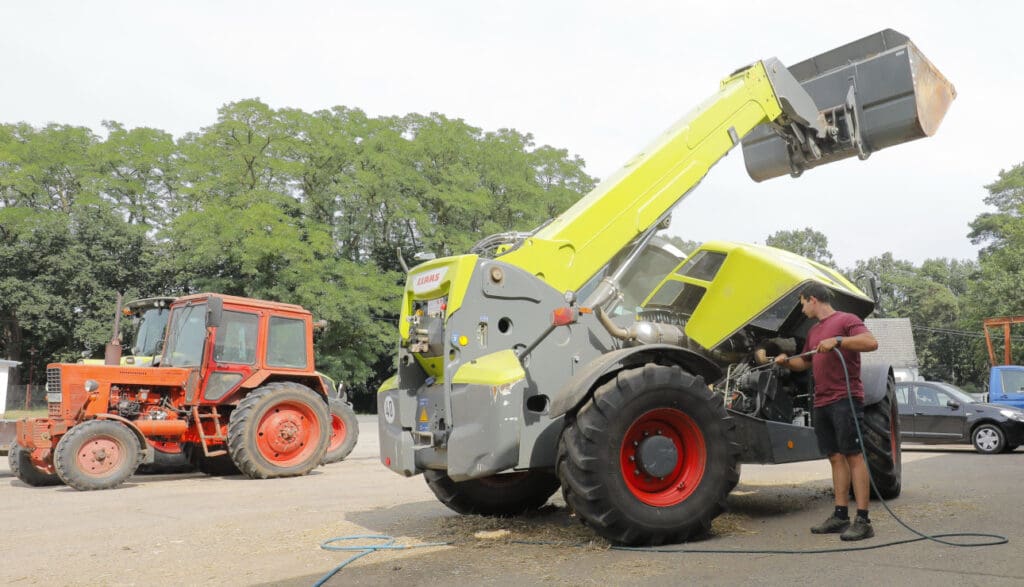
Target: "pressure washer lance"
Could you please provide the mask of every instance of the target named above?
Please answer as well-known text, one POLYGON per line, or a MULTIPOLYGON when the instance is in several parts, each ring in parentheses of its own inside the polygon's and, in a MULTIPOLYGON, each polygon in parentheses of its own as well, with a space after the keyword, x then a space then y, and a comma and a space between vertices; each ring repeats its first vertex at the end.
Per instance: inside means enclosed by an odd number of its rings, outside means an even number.
MULTIPOLYGON (((766 357, 768 360, 764 364, 758 365, 747 370, 747 373, 776 366, 775 362, 776 356, 772 357, 766 357)), ((808 357, 818 353, 817 349, 812 349, 812 350, 795 355, 788 356, 788 359, 808 357)))

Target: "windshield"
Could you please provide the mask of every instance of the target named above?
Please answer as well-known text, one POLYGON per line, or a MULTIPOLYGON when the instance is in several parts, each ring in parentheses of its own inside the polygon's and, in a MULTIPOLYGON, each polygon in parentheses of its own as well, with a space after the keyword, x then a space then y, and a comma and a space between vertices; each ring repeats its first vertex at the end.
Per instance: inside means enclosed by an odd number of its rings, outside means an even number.
POLYGON ((935 385, 947 392, 962 403, 975 403, 979 400, 974 399, 971 395, 954 385, 947 383, 936 383, 935 385))
POLYGON ((1001 376, 1003 388, 1003 393, 1022 393, 1024 390, 1024 371, 1005 369, 1001 369, 1001 376))
POLYGON ((205 322, 206 318, 206 304, 197 304, 176 309, 170 322, 167 346, 163 354, 164 365, 179 367, 192 367, 199 366, 201 362, 206 332, 205 322))
POLYGON ((152 308, 143 312, 137 320, 134 342, 131 350, 134 355, 141 356, 155 356, 158 344, 163 338, 170 312, 165 308, 152 308))

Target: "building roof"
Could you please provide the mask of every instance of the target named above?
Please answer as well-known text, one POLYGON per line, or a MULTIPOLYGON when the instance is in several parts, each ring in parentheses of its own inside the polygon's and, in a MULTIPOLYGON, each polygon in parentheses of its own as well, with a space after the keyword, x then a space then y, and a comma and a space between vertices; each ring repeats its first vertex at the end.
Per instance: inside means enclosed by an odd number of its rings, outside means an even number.
POLYGON ((895 368, 918 368, 918 362, 912 332, 910 318, 869 318, 864 321, 867 327, 879 342, 879 348, 874 352, 862 354, 862 364, 887 362, 895 368))

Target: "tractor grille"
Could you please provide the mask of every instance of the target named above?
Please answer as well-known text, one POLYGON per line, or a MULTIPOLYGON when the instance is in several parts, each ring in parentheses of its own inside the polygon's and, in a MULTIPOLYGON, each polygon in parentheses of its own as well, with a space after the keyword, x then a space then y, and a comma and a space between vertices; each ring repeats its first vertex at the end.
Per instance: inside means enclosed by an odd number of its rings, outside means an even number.
POLYGON ((46 389, 47 393, 60 393, 62 388, 61 385, 61 368, 47 368, 47 376, 46 389))
POLYGON ((58 418, 61 414, 61 400, 62 396, 61 377, 61 368, 47 368, 46 396, 48 405, 48 413, 51 418, 58 418))

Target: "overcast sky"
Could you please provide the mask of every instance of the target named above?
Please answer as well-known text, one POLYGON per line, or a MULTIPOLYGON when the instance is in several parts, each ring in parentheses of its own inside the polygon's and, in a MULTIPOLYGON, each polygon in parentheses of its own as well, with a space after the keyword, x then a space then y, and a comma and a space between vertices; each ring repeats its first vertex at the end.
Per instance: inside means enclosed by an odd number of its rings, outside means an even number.
POLYGON ((338 105, 360 108, 372 116, 438 112, 488 130, 509 127, 534 134, 536 142, 566 149, 586 160, 589 174, 606 178, 662 131, 716 90, 720 80, 738 67, 773 55, 789 65, 887 27, 905 33, 955 85, 959 95, 935 137, 877 152, 866 163, 853 159, 806 172, 800 179, 784 177, 757 184, 747 177, 739 150, 726 157, 675 211, 671 232, 695 241, 721 239, 760 242, 778 230, 811 227, 826 234, 840 267, 886 252, 917 263, 932 257, 975 258, 977 249, 967 240, 968 222, 984 210, 985 185, 1024 159, 1021 140, 1024 87, 1020 44, 1024 11, 1017 2, 890 1, 830 2, 700 1, 514 1, 237 1, 94 1, 5 2, 0 9, 0 122, 59 123, 87 126, 100 133, 102 120, 159 128, 177 136, 215 123, 218 106, 256 96, 274 108, 295 107, 310 111, 338 105))

